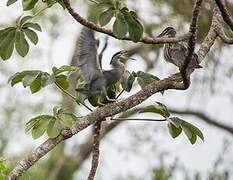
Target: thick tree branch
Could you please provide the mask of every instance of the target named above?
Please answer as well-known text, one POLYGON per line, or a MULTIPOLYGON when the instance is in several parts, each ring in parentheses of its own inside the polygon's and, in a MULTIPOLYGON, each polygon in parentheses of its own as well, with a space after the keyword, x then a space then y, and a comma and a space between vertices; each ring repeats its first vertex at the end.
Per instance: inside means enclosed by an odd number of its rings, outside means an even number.
MULTIPOLYGON (((71 7, 70 2, 69 0, 63 0, 65 6, 69 13, 76 21, 84 26, 88 27, 98 32, 106 34, 112 37, 116 38, 113 34, 112 30, 100 27, 94 23, 82 17, 71 7)), ((164 38, 146 37, 141 37, 143 38, 139 41, 147 44, 156 44, 169 43, 167 42, 173 43, 186 40, 190 37, 190 33, 186 33, 186 34, 179 36, 178 36, 174 38, 164 38)), ((122 39, 125 40, 132 41, 128 36, 124 38, 122 39)))
POLYGON ((187 89, 190 85, 190 76, 187 71, 188 66, 190 62, 191 61, 195 50, 196 38, 197 23, 200 10, 202 2, 202 0, 196 0, 195 4, 193 9, 191 22, 189 30, 189 33, 192 35, 189 37, 188 44, 188 48, 187 46, 188 51, 184 64, 181 68, 180 70, 183 80, 185 89, 187 89))
POLYGON ((170 112, 176 114, 187 115, 191 115, 199 118, 205 122, 218 128, 222 129, 231 133, 232 135, 233 133, 233 127, 225 124, 221 123, 207 115, 201 112, 188 110, 183 110, 169 109, 170 112))
POLYGON ((215 0, 216 3, 220 10, 222 16, 224 20, 228 25, 231 29, 233 32, 233 19, 231 15, 228 11, 226 7, 225 2, 222 1, 224 0, 215 0))
POLYGON ((93 180, 95 176, 99 162, 99 158, 100 148, 99 150, 100 142, 100 134, 101 126, 101 122, 96 122, 94 126, 93 133, 93 139, 94 141, 92 149, 92 158, 91 169, 88 177, 87 180, 93 180))

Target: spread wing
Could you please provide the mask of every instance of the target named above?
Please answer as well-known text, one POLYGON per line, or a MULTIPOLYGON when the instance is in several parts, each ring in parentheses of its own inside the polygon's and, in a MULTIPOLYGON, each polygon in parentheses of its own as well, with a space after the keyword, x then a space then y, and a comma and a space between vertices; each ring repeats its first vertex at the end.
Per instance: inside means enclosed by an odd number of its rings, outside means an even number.
POLYGON ((79 38, 77 54, 78 67, 80 72, 86 83, 91 83, 93 79, 94 79, 99 76, 102 76, 102 71, 99 64, 97 50, 97 42, 94 36, 94 31, 88 28, 83 28, 81 32, 80 38, 79 38))

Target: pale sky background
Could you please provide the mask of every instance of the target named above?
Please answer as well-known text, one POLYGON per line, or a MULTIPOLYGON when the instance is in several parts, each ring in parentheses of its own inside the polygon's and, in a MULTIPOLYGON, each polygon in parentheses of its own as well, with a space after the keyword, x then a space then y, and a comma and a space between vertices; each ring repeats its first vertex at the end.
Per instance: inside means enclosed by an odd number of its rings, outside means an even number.
MULTIPOLYGON (((136 176, 143 176, 145 180, 149 180, 149 170, 153 167, 157 165, 159 161, 158 156, 161 152, 170 152, 169 156, 164 160, 169 163, 173 163, 176 156, 190 172, 199 171, 203 173, 210 171, 213 164, 216 159, 221 152, 224 139, 228 139, 232 143, 232 136, 224 131, 211 126, 193 117, 186 118, 186 120, 194 124, 201 129, 205 137, 205 143, 199 139, 195 145, 191 145, 183 134, 174 140, 170 136, 166 127, 166 123, 154 123, 128 122, 122 125, 108 135, 106 139, 101 142, 101 165, 98 170, 97 177, 102 177, 101 180, 108 180, 119 175, 133 174, 136 176), (146 135, 153 139, 149 142, 142 146, 138 146, 137 153, 130 152, 130 145, 133 135, 129 129, 135 129, 140 131, 136 132, 140 137, 146 135)), ((10 60, 4 62, 0 61, 0 67, 5 73, 0 72, 0 82, 4 86, 1 90, 1 95, 0 106, 11 106, 11 103, 19 103, 18 108, 23 109, 12 117, 17 128, 14 133, 8 153, 9 157, 12 153, 18 153, 30 148, 35 147, 42 143, 47 137, 43 137, 38 140, 33 140, 29 134, 25 134, 23 124, 36 114, 27 109, 29 103, 45 102, 44 113, 51 113, 53 106, 59 105, 61 97, 59 93, 54 93, 53 87, 49 87, 33 95, 31 95, 28 89, 24 89, 21 84, 11 88, 7 81, 7 77, 18 71, 24 70, 28 68, 50 71, 52 66, 60 66, 69 63, 73 50, 76 37, 82 25, 76 23, 64 10, 57 10, 57 14, 62 18, 58 30, 60 35, 53 43, 48 35, 50 26, 42 23, 43 32, 39 34, 39 42, 37 46, 30 44, 30 50, 27 58, 21 58, 15 54, 10 60), (39 51, 35 50, 39 47, 39 51)), ((188 91, 180 91, 172 90, 166 91, 164 95, 156 94, 143 104, 151 104, 157 101, 163 102, 169 107, 173 107, 177 109, 187 107, 194 110, 199 110, 209 115, 215 119, 233 126, 233 112, 232 99, 225 95, 225 92, 232 92, 232 79, 224 80, 224 86, 218 86, 220 93, 213 95, 206 91, 193 95, 194 89, 192 85, 188 91)), ((20 3, 10 7, 5 7, 5 1, 0 1, 0 24, 12 22, 22 13, 20 3)), ((165 63, 161 56, 157 68, 149 72, 162 78, 172 73, 176 73, 176 68, 169 64, 165 63)), ((104 68, 110 68, 108 64, 112 56, 116 51, 120 50, 119 41, 110 38, 108 49, 104 56, 104 68)), ((135 56, 138 62, 129 62, 127 70, 131 71, 145 70, 145 65, 141 59, 135 56)), ((69 146, 82 142, 86 137, 89 130, 85 130, 68 141, 69 146)), ((221 56, 221 61, 232 63, 233 48, 232 46, 224 50, 221 56)), ((82 173, 79 174, 73 179, 84 180, 87 175, 86 173, 90 166, 90 161, 85 163, 82 173)), ((229 167, 233 167, 233 145, 231 145, 225 158, 229 161, 229 167)), ((142 8, 143 17, 149 17, 148 13, 150 10, 148 6, 144 4, 142 8)), ((200 76, 204 73, 209 73, 204 68, 195 72, 194 76, 200 76)), ((85 7, 77 5, 76 9, 83 12, 84 16, 85 7)), ((132 46, 134 43, 125 42, 126 46, 132 46)), ((137 92, 140 88, 136 86, 132 92, 137 92)), ((100 40, 105 36, 97 34, 100 40)), ((55 11, 60 8, 53 7, 55 11)), ((221 80, 221 74, 217 77, 221 80)), ((83 114, 88 113, 84 109, 83 114)), ((134 117, 141 117, 138 114, 134 117)), ((230 178, 233 180, 233 173, 230 178)), ((148 113, 147 117, 152 117, 148 113)), ((124 94, 123 97, 129 96, 124 94)), ((67 152, 70 152, 68 147, 67 152)))

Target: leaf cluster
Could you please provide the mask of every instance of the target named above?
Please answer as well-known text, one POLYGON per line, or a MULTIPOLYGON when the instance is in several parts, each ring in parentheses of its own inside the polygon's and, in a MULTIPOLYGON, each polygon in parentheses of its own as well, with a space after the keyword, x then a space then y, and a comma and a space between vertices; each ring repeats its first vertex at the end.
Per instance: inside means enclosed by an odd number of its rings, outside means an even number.
POLYGON ((113 33, 118 39, 122 39, 127 35, 125 34, 129 33, 129 36, 134 42, 138 42, 141 38, 143 33, 143 26, 139 19, 137 14, 135 11, 131 11, 126 7, 122 1, 117 0, 113 1, 109 0, 99 0, 97 3, 99 7, 104 7, 104 11, 100 14, 99 19, 99 23, 102 27, 106 25, 110 22, 113 17, 115 17, 114 23, 113 26, 113 33))
POLYGON ((68 77, 69 76, 62 74, 66 72, 71 72, 75 70, 76 69, 72 66, 64 65, 59 68, 55 67, 53 67, 52 71, 54 72, 51 74, 38 70, 29 70, 15 73, 15 74, 10 77, 8 81, 10 82, 11 86, 13 86, 21 82, 22 83, 24 88, 29 87, 31 91, 31 93, 35 93, 47 86, 54 83, 63 88, 63 89, 67 89, 69 88, 69 84, 68 77))
POLYGON ((25 57, 28 53, 29 49, 29 45, 28 41, 29 41, 35 45, 38 43, 38 36, 36 32, 37 31, 42 31, 42 30, 39 24, 30 22, 30 20, 34 17, 32 16, 24 16, 19 18, 16 22, 16 26, 10 27, 0 30, 0 57, 4 60, 6 60, 10 58, 13 52, 14 48, 15 48, 17 52, 20 56, 25 57))
POLYGON ((40 137, 46 132, 49 138, 53 138, 59 135, 60 132, 63 128, 70 127, 75 120, 77 119, 75 115, 69 112, 68 111, 58 107, 54 107, 53 111, 53 115, 40 115, 35 117, 31 119, 26 123, 26 127, 25 131, 27 132, 31 131, 32 136, 34 139, 38 139, 40 137))
POLYGON ((204 137, 202 133, 197 127, 190 123, 184 120, 177 117, 170 117, 170 114, 166 106, 163 104, 159 102, 156 102, 156 105, 151 105, 144 108, 139 112, 142 113, 153 113, 158 114, 162 116, 167 120, 168 124, 167 124, 169 131, 170 135, 174 138, 178 137, 181 134, 182 130, 187 137, 191 144, 195 144, 197 137, 198 137, 203 140, 204 140, 204 137))

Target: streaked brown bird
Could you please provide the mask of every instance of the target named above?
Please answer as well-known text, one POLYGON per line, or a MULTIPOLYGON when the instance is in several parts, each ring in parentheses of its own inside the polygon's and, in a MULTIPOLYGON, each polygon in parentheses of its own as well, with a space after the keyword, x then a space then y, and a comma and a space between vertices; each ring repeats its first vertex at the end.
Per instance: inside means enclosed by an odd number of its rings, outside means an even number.
MULTIPOLYGON (((187 51, 187 46, 185 43, 181 42, 176 42, 178 43, 165 43, 164 48, 164 57, 167 62, 171 63, 180 68, 183 66, 187 55, 188 49, 187 51)), ((161 34, 160 34, 156 37, 174 37, 176 36, 176 32, 174 28, 172 27, 168 27, 164 29, 161 34)), ((200 66, 199 63, 199 58, 197 54, 195 52, 188 66, 189 69, 202 68, 201 64, 200 66)))
POLYGON ((114 54, 112 58, 110 64, 114 67, 110 70, 103 70, 101 67, 97 51, 98 45, 97 41, 94 35, 94 31, 88 28, 82 28, 81 35, 79 40, 77 56, 78 67, 79 71, 85 82, 84 86, 76 89, 77 92, 90 96, 98 95, 102 93, 106 95, 107 100, 114 101, 107 96, 106 88, 120 80, 125 70, 125 62, 129 59, 127 55, 127 51, 120 51, 114 54))

